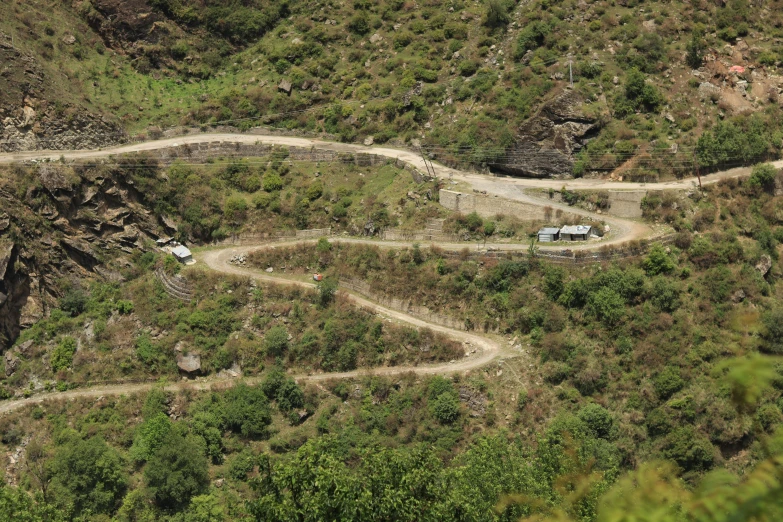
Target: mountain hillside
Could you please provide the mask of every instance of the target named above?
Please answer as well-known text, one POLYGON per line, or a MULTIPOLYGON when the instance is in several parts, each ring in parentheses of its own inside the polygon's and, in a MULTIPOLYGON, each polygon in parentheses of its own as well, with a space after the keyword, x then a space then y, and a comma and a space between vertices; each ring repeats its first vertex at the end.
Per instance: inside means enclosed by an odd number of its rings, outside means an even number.
MULTIPOLYGON (((696 159, 703 169, 754 161, 778 154, 780 143, 780 108, 781 12, 779 2, 734 0, 727 3, 538 1, 413 1, 225 2, 178 0, 100 0, 68 2, 13 0, 0 7, 4 21, 0 26, 23 53, 70 81, 40 95, 48 104, 81 102, 118 120, 131 133, 154 137, 167 126, 228 124, 241 128, 263 125, 317 134, 326 133, 347 141, 423 146, 442 162, 490 166, 514 174, 541 176, 600 173, 631 179, 679 176, 693 170, 696 159), (754 135, 750 142, 734 140, 737 128, 754 135)), ((6 110, 24 122, 24 85, 12 83, 6 110)), ((10 146, 43 146, 30 139, 10 146)))

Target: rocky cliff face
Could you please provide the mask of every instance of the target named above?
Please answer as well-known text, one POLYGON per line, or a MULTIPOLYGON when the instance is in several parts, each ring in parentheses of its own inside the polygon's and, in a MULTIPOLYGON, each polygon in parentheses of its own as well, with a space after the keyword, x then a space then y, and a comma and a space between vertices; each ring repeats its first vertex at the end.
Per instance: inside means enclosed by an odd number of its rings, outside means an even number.
POLYGON ((6 171, 7 176, 0 184, 0 297, 0 350, 12 344, 21 330, 32 325, 47 314, 62 294, 63 282, 120 278, 119 270, 128 264, 128 255, 151 247, 151 241, 174 230, 158 219, 144 205, 143 197, 134 189, 132 182, 111 168, 81 169, 57 165, 45 164, 28 170, 6 171))
POLYGON ((506 153, 505 158, 495 163, 489 163, 492 168, 509 174, 533 177, 566 177, 571 175, 574 162, 574 156, 601 127, 597 119, 584 113, 582 109, 583 100, 579 94, 571 90, 565 90, 542 106, 535 116, 531 117, 519 127, 516 142, 506 153))
POLYGON ((0 32, 0 151, 34 150, 41 149, 57 150, 101 147, 125 141, 127 136, 119 124, 91 111, 70 97, 68 102, 54 102, 50 100, 61 100, 64 96, 56 94, 53 82, 45 68, 32 57, 16 48, 8 36, 0 32))

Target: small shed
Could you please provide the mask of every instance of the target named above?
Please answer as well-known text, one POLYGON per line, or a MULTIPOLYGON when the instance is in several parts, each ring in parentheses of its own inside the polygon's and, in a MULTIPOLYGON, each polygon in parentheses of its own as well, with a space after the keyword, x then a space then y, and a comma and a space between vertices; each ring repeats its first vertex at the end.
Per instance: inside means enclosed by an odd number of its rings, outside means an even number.
POLYGON ((539 242, 549 242, 558 241, 560 238, 560 229, 553 227, 544 227, 539 230, 537 234, 539 242))
POLYGON ((566 226, 561 228, 560 233, 561 240, 566 241, 586 241, 590 236, 592 231, 592 227, 587 225, 575 225, 573 226, 566 226))
POLYGON ((180 262, 189 265, 195 263, 193 259, 192 254, 188 248, 182 245, 180 245, 173 248, 171 252, 177 259, 180 262))

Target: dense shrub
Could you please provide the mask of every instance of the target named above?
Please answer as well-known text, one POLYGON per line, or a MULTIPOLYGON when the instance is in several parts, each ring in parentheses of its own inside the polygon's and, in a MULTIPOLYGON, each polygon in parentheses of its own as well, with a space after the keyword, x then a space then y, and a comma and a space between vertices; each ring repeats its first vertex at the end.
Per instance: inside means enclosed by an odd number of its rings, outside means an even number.
POLYGON ((52 353, 50 363, 52 368, 55 372, 66 369, 71 366, 76 349, 77 348, 76 341, 73 337, 66 336, 59 341, 52 353))

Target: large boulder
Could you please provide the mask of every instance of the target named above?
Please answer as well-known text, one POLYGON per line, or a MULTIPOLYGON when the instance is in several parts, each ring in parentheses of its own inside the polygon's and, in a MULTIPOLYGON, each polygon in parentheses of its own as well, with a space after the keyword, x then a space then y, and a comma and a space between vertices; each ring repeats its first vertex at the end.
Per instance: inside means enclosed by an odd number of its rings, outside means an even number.
POLYGON ((587 141, 601 127, 598 119, 585 113, 582 108, 584 101, 581 95, 571 90, 565 90, 543 105, 536 114, 527 120, 519 127, 515 144, 507 150, 503 158, 488 164, 492 167, 509 174, 536 177, 555 177, 571 175, 574 161, 573 156, 585 145, 587 141))
POLYGON ((195 374, 201 371, 201 360, 199 354, 187 353, 185 354, 177 354, 177 365, 180 370, 188 374, 195 374))

